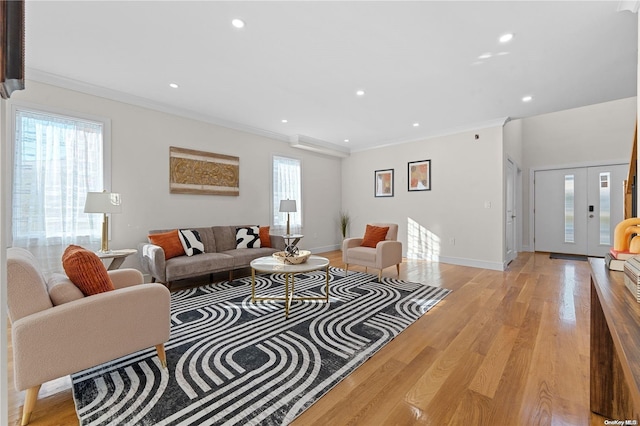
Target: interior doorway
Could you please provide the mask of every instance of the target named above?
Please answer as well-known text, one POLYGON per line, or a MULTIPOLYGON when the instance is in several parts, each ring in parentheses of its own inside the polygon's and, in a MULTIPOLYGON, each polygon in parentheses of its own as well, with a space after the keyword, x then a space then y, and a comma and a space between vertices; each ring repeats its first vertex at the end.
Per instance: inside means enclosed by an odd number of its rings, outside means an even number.
POLYGON ((520 171, 518 167, 511 159, 507 159, 506 166, 506 179, 505 226, 505 260, 507 264, 514 260, 517 256, 518 251, 519 207, 518 209, 520 196, 519 189, 522 183, 519 183, 519 176, 520 171))

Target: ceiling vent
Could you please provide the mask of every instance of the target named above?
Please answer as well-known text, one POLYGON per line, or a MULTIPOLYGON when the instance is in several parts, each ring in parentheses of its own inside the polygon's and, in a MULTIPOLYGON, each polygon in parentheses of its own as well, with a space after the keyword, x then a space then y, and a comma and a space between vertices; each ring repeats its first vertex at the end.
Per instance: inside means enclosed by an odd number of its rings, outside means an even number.
POLYGON ((307 150, 332 156, 340 157, 344 158, 350 156, 350 150, 342 146, 303 135, 292 135, 290 138, 290 143, 292 147, 307 150))

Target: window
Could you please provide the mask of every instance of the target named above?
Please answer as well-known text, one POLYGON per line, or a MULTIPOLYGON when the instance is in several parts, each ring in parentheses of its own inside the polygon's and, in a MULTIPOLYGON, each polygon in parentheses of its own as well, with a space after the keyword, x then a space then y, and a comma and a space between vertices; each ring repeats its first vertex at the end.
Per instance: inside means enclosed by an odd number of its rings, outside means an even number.
POLYGON ((279 234, 286 234, 287 214, 279 211, 280 205, 280 201, 288 199, 296 201, 296 213, 290 213, 290 229, 291 233, 302 233, 302 223, 301 219, 302 215, 301 178, 301 164, 300 160, 278 156, 273 156, 273 163, 272 202, 272 232, 279 234))
POLYGON ((105 190, 105 150, 104 137, 106 123, 16 107, 13 112, 14 134, 11 223, 12 227, 12 245, 26 248, 33 252, 45 272, 61 271, 61 254, 70 243, 99 249, 101 234, 102 215, 84 213, 84 205, 87 192, 105 190))
POLYGON ((611 197, 610 188, 611 172, 604 172, 599 174, 599 231, 599 243, 603 245, 611 245, 611 197))
POLYGON ((564 212, 564 219, 565 227, 564 225, 565 234, 564 243, 575 243, 574 232, 574 197, 575 199, 574 190, 574 175, 565 175, 564 180, 565 187, 564 212))

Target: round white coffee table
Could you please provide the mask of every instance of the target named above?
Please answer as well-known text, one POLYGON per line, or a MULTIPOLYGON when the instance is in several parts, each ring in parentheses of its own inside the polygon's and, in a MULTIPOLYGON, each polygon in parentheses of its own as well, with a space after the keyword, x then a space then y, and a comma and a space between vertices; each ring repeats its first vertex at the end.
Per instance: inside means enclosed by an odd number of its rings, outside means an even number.
POLYGON ((282 262, 271 256, 258 258, 251 262, 252 274, 251 288, 252 294, 252 302, 268 300, 284 300, 285 304, 285 318, 288 318, 290 304, 292 300, 318 300, 329 301, 329 275, 328 270, 329 264, 329 260, 323 257, 312 255, 306 262, 299 264, 287 264, 282 262), (324 269, 326 277, 325 292, 325 297, 294 297, 294 277, 296 273, 301 273, 314 271, 324 269), (285 275, 285 297, 256 297, 255 292, 255 276, 256 272, 269 273, 281 273, 285 275), (291 282, 291 289, 289 289, 289 282, 291 282))

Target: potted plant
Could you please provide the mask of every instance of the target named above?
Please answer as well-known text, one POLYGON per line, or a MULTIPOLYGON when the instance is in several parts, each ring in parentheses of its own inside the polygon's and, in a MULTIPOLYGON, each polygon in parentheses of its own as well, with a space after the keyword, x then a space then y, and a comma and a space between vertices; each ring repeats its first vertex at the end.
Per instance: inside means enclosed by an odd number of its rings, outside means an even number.
POLYGON ((346 237, 347 233, 350 222, 350 217, 348 213, 348 212, 341 211, 339 215, 339 220, 342 237, 344 240, 346 237))

